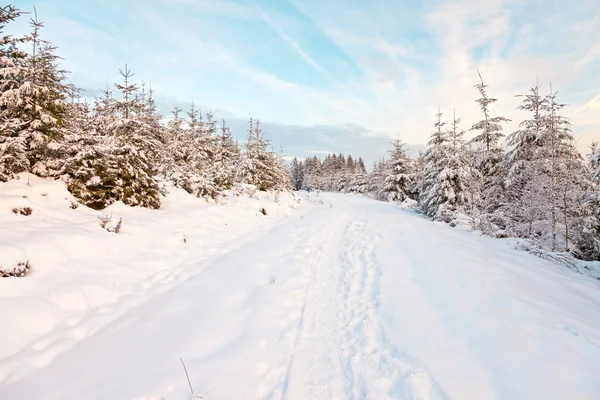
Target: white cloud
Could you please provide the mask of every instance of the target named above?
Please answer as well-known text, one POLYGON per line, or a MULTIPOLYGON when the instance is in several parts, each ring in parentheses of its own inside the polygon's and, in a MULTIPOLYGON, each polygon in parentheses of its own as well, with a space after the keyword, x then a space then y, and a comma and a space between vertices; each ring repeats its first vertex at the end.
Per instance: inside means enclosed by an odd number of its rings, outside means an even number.
MULTIPOLYGON (((552 82, 555 88, 559 88, 562 99, 572 105, 565 111, 571 115, 576 135, 582 137, 582 144, 595 135, 600 136, 597 119, 589 112, 595 107, 597 95, 600 91, 600 81, 594 78, 594 62, 598 56, 598 29, 594 25, 597 15, 591 23, 585 10, 575 15, 545 4, 512 0, 460 0, 440 2, 427 10, 426 15, 411 15, 423 21, 425 31, 430 33, 434 41, 427 47, 410 45, 411 38, 406 36, 401 43, 384 35, 393 30, 385 24, 386 16, 370 9, 361 14, 343 9, 335 18, 330 10, 320 8, 309 2, 299 1, 295 3, 362 69, 365 80, 354 85, 366 85, 377 101, 373 102, 379 109, 379 122, 365 125, 387 132, 392 136, 398 128, 403 133, 403 137, 410 142, 425 142, 430 132, 434 114, 439 106, 449 116, 454 108, 464 121, 463 127, 467 128, 481 118, 479 109, 474 101, 479 95, 473 87, 478 82, 477 69, 481 70, 490 95, 499 99, 492 109, 495 114, 508 117, 515 120, 505 128, 509 133, 525 115, 516 110, 520 102, 514 95, 526 92, 538 77, 545 84, 552 82), (587 91, 582 93, 580 86, 587 81, 587 91)), ((390 6, 382 12, 402 17, 402 12, 390 6)), ((402 27, 402 21, 395 21, 396 30, 402 27)), ((588 1, 586 6, 592 6, 594 2, 588 1)))

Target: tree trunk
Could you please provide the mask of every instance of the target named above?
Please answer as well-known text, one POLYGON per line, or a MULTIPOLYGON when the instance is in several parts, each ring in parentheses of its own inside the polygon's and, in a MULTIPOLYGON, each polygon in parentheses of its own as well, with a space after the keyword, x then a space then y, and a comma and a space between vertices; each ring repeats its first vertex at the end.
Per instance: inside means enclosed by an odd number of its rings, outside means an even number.
POLYGON ((564 214, 565 234, 565 252, 569 252, 569 229, 568 225, 567 206, 567 191, 566 189, 563 193, 563 200, 564 214))
POLYGON ((552 251, 556 251, 556 209, 554 199, 552 199, 551 219, 552 227, 552 251))

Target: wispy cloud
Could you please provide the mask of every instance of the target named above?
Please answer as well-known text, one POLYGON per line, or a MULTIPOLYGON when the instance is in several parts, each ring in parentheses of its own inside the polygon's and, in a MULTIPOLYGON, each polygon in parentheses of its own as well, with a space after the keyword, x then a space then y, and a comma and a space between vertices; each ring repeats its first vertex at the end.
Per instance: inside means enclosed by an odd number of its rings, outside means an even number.
POLYGON ((256 8, 265 22, 305 61, 317 71, 336 81, 331 75, 308 54, 290 37, 281 29, 276 25, 264 10, 257 5, 255 5, 256 8))

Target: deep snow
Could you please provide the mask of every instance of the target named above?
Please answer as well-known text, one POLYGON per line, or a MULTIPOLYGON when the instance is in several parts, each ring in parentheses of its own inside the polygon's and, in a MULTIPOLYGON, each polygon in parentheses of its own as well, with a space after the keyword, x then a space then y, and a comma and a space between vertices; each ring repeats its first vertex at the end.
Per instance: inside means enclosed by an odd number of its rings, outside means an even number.
MULTIPOLYGON (((190 399, 190 392, 180 357, 184 360, 195 393, 207 399, 595 399, 600 398, 600 282, 509 247, 507 243, 430 221, 410 211, 357 196, 304 193, 279 199, 231 197, 228 205, 206 205, 176 190, 169 196, 164 210, 152 211, 113 206, 113 214, 124 215, 123 232, 117 235, 99 229, 95 211, 65 207, 65 194, 41 196, 43 182, 26 189, 35 215, 27 217, 1 213, 0 246, 16 246, 35 266, 31 277, 0 279, 0 399, 190 399), (256 212, 261 207, 274 210, 265 217, 256 212)), ((0 196, 18 192, 0 185, 0 196)))

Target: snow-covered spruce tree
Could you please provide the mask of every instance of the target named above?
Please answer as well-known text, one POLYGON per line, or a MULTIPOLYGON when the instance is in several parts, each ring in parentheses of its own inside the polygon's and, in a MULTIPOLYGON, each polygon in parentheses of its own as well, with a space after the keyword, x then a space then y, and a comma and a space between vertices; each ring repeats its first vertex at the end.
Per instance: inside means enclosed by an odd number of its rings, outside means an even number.
POLYGON ((301 160, 300 162, 295 156, 291 162, 290 169, 290 177, 293 190, 301 190, 303 186, 304 178, 304 164, 301 160))
POLYGON ((320 166, 319 177, 319 182, 318 184, 320 189, 327 191, 331 190, 332 182, 333 179, 332 176, 334 172, 334 164, 332 159, 333 155, 328 153, 322 161, 320 166))
POLYGON ((319 187, 323 190, 328 191, 332 190, 334 180, 333 176, 335 172, 335 167, 336 161, 334 160, 338 157, 334 154, 327 154, 323 160, 321 164, 319 182, 319 187))
POLYGON ((276 185, 270 190, 283 191, 288 191, 292 189, 291 185, 291 181, 288 172, 284 156, 283 149, 281 149, 279 154, 275 154, 274 152, 271 152, 275 159, 275 165, 274 174, 276 185))
POLYGON ((351 154, 349 154, 346 160, 346 167, 348 171, 350 174, 354 172, 355 168, 355 162, 351 154))
POLYGON ((115 177, 118 166, 114 154, 116 150, 113 138, 109 137, 109 127, 117 121, 116 107, 108 84, 101 98, 96 97, 93 112, 87 116, 88 122, 80 124, 76 121, 85 121, 85 117, 81 114, 88 111, 75 104, 71 104, 71 111, 78 116, 71 118, 72 124, 68 127, 69 133, 67 137, 67 160, 63 173, 63 178, 67 185, 67 189, 83 204, 91 208, 101 210, 119 199, 119 183, 115 177))
POLYGON ((600 149, 597 142, 593 142, 590 146, 590 152, 588 156, 589 178, 589 184, 585 199, 582 205, 582 215, 579 234, 576 240, 576 246, 578 251, 577 255, 584 259, 590 261, 595 260, 600 261, 600 181, 600 149))
MULTIPOLYGON (((62 167, 63 156, 61 146, 64 134, 63 125, 66 112, 66 97, 70 87, 65 82, 65 72, 58 67, 59 58, 55 53, 56 48, 40 37, 40 32, 44 25, 35 17, 30 20, 32 33, 16 40, 7 35, 2 37, 0 85, 2 91, 0 95, 0 107, 2 111, 2 117, 0 121, 0 179, 4 180, 12 178, 15 173, 27 171, 43 177, 58 175, 62 167), (19 43, 31 49, 29 53, 20 50, 19 43)), ((19 16, 20 12, 12 6, 2 7, 2 28, 19 16)))
POLYGON ((184 172, 184 187, 188 192, 200 197, 215 199, 223 190, 231 187, 231 169, 222 169, 224 159, 219 159, 218 166, 216 156, 217 151, 216 122, 212 114, 208 111, 204 117, 200 111, 195 109, 193 101, 188 114, 188 125, 180 141, 180 146, 185 146, 189 150, 189 155, 181 168, 184 172))
POLYGON ((366 170, 362 157, 359 157, 354 163, 354 168, 351 179, 350 183, 349 192, 353 193, 366 194, 369 192, 369 177, 366 170))
POLYGON ((350 185, 349 192, 354 193, 363 194, 367 194, 369 191, 369 184, 368 177, 367 173, 362 171, 361 169, 357 169, 354 175, 350 185))
POLYGON ((531 113, 531 118, 521 122, 518 130, 507 136, 507 144, 509 148, 501 163, 503 169, 508 172, 502 185, 504 192, 504 203, 498 211, 504 217, 509 234, 527 238, 533 234, 533 225, 541 216, 540 204, 534 197, 539 195, 539 191, 533 188, 530 182, 538 177, 539 169, 539 161, 544 158, 542 153, 545 145, 542 139, 546 126, 546 119, 544 115, 544 110, 547 106, 547 97, 540 95, 538 84, 530 89, 528 94, 516 96, 523 98, 522 103, 517 109, 531 113))
POLYGON ((331 154, 329 158, 325 160, 324 165, 325 173, 323 177, 326 189, 324 190, 332 191, 336 191, 337 189, 340 176, 340 172, 344 164, 345 166, 345 159, 341 160, 342 155, 338 156, 337 154, 331 154))
POLYGON ((336 159, 336 162, 332 191, 343 192, 349 187, 351 180, 351 170, 344 155, 340 153, 336 159))
POLYGON ((0 181, 7 181, 13 178, 15 173, 29 170, 29 161, 26 154, 27 147, 25 139, 18 135, 20 127, 23 122, 15 111, 16 103, 19 99, 20 82, 24 73, 24 61, 27 56, 26 52, 18 49, 17 45, 25 40, 21 38, 15 38, 4 33, 7 25, 22 15, 22 11, 11 5, 0 8, 0 141, 0 181))
POLYGON ((153 118, 149 118, 146 109, 146 104, 136 101, 137 85, 129 81, 133 75, 126 64, 125 71, 119 70, 123 80, 123 84, 115 84, 115 87, 121 91, 121 98, 115 102, 121 118, 111 127, 110 131, 116 140, 123 172, 121 173, 123 196, 122 200, 125 204, 153 208, 160 208, 160 194, 155 176, 160 162, 160 150, 164 143, 161 125, 153 118))
POLYGON ((508 196, 504 207, 513 227, 511 234, 523 237, 527 237, 536 242, 538 246, 553 251, 567 251, 572 249, 571 243, 578 241, 583 228, 585 191, 589 184, 585 178, 585 168, 581 156, 575 148, 569 121, 560 114, 565 105, 557 103, 554 91, 542 98, 536 85, 524 99, 523 109, 533 114, 533 119, 525 121, 521 124, 521 130, 510 137, 513 148, 507 155, 506 162, 509 167, 508 179, 506 184, 508 196))
POLYGON ((481 188, 480 186, 482 179, 480 171, 472 166, 472 155, 468 145, 464 139, 465 131, 458 127, 462 121, 461 117, 456 118, 456 113, 454 112, 451 129, 447 130, 449 148, 447 153, 448 157, 447 167, 453 172, 447 174, 453 176, 451 180, 455 196, 455 201, 453 209, 467 214, 474 218, 478 213, 478 210, 481 199, 481 188))
POLYGON ((416 188, 419 195, 419 205, 423 212, 431 218, 450 222, 459 213, 466 211, 471 195, 468 189, 474 178, 473 170, 465 158, 463 152, 464 147, 462 141, 463 131, 459 129, 460 119, 454 118, 451 130, 444 129, 445 124, 442 120, 442 114, 439 110, 436 117, 435 129, 428 142, 429 147, 423 157, 424 168, 416 175, 416 188))
POLYGON ((160 191, 155 176, 160 157, 159 150, 162 144, 161 129, 158 121, 153 118, 148 118, 146 106, 137 95, 137 86, 130 81, 132 74, 126 66, 125 71, 120 71, 125 83, 115 85, 122 93, 122 99, 115 99, 107 88, 103 99, 96 99, 92 120, 93 131, 89 138, 91 142, 70 158, 65 169, 65 177, 70 192, 84 204, 95 209, 102 209, 116 201, 121 201, 127 205, 154 208, 160 208, 160 191))
POLYGON ((570 220, 576 213, 575 209, 579 207, 584 183, 580 180, 585 176, 581 156, 574 147, 574 140, 570 128, 570 122, 560 114, 565 105, 556 102, 557 92, 550 92, 545 108, 547 114, 545 120, 545 129, 542 135, 542 139, 545 144, 543 148, 540 174, 535 181, 544 182, 541 178, 545 178, 544 188, 546 189, 547 211, 550 217, 551 233, 551 251, 558 250, 557 234, 562 221, 564 248, 566 252, 569 248, 569 228, 570 220))
POLYGON ((600 142, 594 140, 590 145, 590 151, 588 164, 591 171, 591 184, 592 182, 591 190, 595 191, 599 190, 600 182, 600 142))
POLYGON ((239 182, 255 185, 260 191, 279 190, 289 190, 289 176, 285 167, 273 152, 269 152, 267 148, 268 144, 263 135, 259 120, 255 122, 250 117, 248 135, 245 150, 242 154, 240 165, 237 176, 239 182))
POLYGON ((368 175, 368 193, 374 198, 380 200, 384 200, 386 199, 380 198, 381 190, 383 186, 385 178, 387 175, 387 171, 389 168, 389 161, 384 158, 382 158, 373 164, 373 168, 372 172, 368 175))
POLYGON ((356 164, 356 170, 364 174, 368 173, 367 172, 364 162, 361 156, 359 158, 356 164))
POLYGON ((497 99, 488 97, 486 93, 486 89, 489 85, 485 85, 480 73, 478 72, 481 83, 474 86, 479 92, 481 97, 476 100, 480 107, 485 118, 472 126, 471 130, 480 131, 470 142, 479 146, 477 162, 477 166, 485 177, 490 176, 493 172, 496 165, 501 159, 503 151, 500 145, 500 139, 504 136, 502 132, 502 123, 511 121, 503 117, 492 117, 490 113, 489 106, 497 101, 497 99))
POLYGON ((380 191, 379 197, 391 202, 397 201, 401 202, 408 198, 410 193, 412 184, 411 169, 412 169, 411 160, 408 156, 404 147, 404 143, 400 139, 396 139, 393 143, 393 148, 390 152, 389 167, 385 172, 386 174, 384 179, 383 186, 380 191))
POLYGON ((210 145, 209 150, 213 149, 212 175, 215 188, 219 191, 228 190, 233 186, 237 164, 240 158, 240 151, 232 135, 229 127, 223 119, 220 130, 220 134, 214 147, 210 145))
POLYGON ((504 136, 502 132, 502 123, 511 121, 503 117, 492 117, 490 111, 490 105, 495 103, 498 99, 487 97, 486 86, 479 72, 480 84, 475 85, 481 96, 477 101, 485 118, 472 126, 471 130, 480 131, 471 141, 472 146, 471 155, 473 166, 480 171, 481 180, 476 184, 481 194, 481 199, 477 208, 481 214, 480 219, 484 221, 494 216, 495 211, 502 205, 504 193, 502 186, 506 172, 499 163, 503 155, 503 150, 500 144, 500 139, 504 136))
POLYGON ((163 148, 161 163, 161 171, 164 178, 175 186, 182 188, 189 193, 198 196, 202 196, 198 191, 199 184, 202 180, 200 176, 201 167, 198 161, 202 153, 197 151, 194 145, 194 136, 190 129, 186 129, 185 122, 182 116, 182 109, 175 104, 171 112, 171 117, 167 124, 164 134, 166 144, 163 148))
MULTIPOLYGON (((236 181, 241 183, 252 184, 258 187, 260 180, 260 171, 266 169, 264 165, 259 165, 259 159, 264 159, 261 153, 266 153, 267 145, 262 136, 257 137, 254 118, 250 117, 248 121, 247 139, 241 154, 240 163, 236 172, 236 181)), ((262 135, 260 131, 257 134, 262 135)))
POLYGON ((427 215, 431 217, 435 217, 437 213, 439 206, 445 202, 445 193, 443 193, 443 188, 438 182, 440 176, 442 160, 444 159, 448 141, 447 133, 444 127, 445 123, 442 120, 442 114, 439 109, 436 115, 435 129, 428 142, 428 147, 422 158, 423 167, 415 177, 415 191, 419 196, 418 200, 421 210, 427 215))
POLYGON ((321 162, 315 155, 313 157, 306 159, 304 163, 304 176, 302 189, 306 189, 309 187, 314 190, 319 189, 323 189, 321 182, 321 162))

